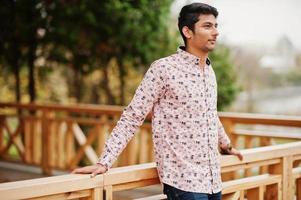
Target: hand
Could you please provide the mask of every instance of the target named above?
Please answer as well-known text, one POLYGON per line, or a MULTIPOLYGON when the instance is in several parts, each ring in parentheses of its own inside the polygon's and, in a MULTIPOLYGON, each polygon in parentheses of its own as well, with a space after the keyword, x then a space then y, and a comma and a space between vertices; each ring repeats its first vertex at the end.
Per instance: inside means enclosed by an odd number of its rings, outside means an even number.
POLYGON ((232 149, 227 152, 231 155, 237 156, 239 159, 240 160, 242 161, 243 159, 243 155, 240 153, 241 152, 234 148, 230 148, 232 149))
POLYGON ((106 172, 107 171, 107 167, 101 164, 95 164, 97 165, 92 165, 80 168, 78 168, 72 171, 71 173, 74 174, 91 174, 90 176, 91 178, 96 176, 98 174, 102 174, 106 172))

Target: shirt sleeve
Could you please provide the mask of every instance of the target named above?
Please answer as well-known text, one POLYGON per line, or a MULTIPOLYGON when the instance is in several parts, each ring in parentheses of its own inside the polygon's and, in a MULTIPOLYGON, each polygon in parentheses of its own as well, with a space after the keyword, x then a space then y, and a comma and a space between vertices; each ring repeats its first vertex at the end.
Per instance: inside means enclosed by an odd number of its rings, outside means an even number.
POLYGON ((159 62, 161 61, 155 61, 150 67, 146 73, 142 81, 137 89, 133 98, 128 106, 124 110, 117 124, 112 131, 111 135, 107 140, 105 144, 104 150, 98 161, 98 163, 105 165, 108 168, 110 168, 131 139, 139 126, 141 126, 147 115, 152 109, 156 101, 163 95, 165 90, 164 77, 164 65, 159 62))
POLYGON ((218 116, 217 115, 218 127, 218 139, 219 145, 220 147, 225 146, 227 146, 231 142, 228 136, 225 131, 223 126, 218 116))

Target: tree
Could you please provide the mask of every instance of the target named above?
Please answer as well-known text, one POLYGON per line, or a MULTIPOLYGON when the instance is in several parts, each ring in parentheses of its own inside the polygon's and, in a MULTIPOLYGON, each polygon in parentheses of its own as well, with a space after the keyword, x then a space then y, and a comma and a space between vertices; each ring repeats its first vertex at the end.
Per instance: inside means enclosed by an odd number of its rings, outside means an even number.
POLYGON ((107 97, 107 104, 116 104, 117 102, 109 86, 108 65, 114 58, 116 60, 119 68, 120 92, 120 96, 119 100, 120 104, 124 104, 124 90, 126 70, 124 66, 127 62, 140 68, 148 65, 150 61, 157 57, 159 52, 165 52, 165 55, 172 43, 172 38, 167 36, 168 28, 166 23, 171 0, 158 1, 147 1, 143 0, 137 1, 105 0, 103 1, 72 1, 68 2, 60 1, 55 1, 47 6, 47 15, 50 17, 48 30, 45 39, 49 44, 47 48, 51 46, 48 58, 59 62, 63 61, 73 69, 73 77, 77 100, 80 101, 81 93, 83 86, 81 79, 83 74, 88 74, 94 70, 100 68, 102 69, 103 78, 100 84, 107 97))
POLYGON ((1 7, 0 12, 2 17, 1 24, 2 29, 1 36, 1 45, 2 65, 8 69, 8 71, 12 70, 14 74, 15 78, 15 93, 17 103, 21 100, 20 81, 20 67, 27 65, 28 67, 28 92, 30 97, 30 101, 34 102, 36 98, 35 77, 35 68, 36 52, 39 44, 37 31, 43 27, 45 20, 43 19, 41 10, 42 8, 42 3, 36 0, 22 1, 6 0, 1 7))
POLYGON ((209 57, 210 57, 213 63, 213 67, 216 74, 216 78, 218 83, 218 110, 223 110, 233 102, 239 90, 238 86, 236 83, 236 73, 235 73, 233 65, 230 59, 230 50, 224 45, 218 45, 216 49, 212 53, 211 52, 209 57))

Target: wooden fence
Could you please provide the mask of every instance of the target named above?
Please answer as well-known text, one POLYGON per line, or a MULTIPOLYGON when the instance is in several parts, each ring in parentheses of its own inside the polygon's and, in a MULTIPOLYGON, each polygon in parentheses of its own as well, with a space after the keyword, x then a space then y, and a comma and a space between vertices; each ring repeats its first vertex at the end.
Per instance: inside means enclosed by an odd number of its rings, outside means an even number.
MULTIPOLYGON (((72 106, 56 105, 19 104, 9 103, 0 103, 0 156, 1 160, 20 162, 33 165, 41 166, 44 173, 50 175, 53 169, 71 170, 80 165, 95 163, 102 151, 105 141, 122 113, 123 107, 115 106, 76 105, 72 106)), ((294 141, 300 140, 301 117, 293 116, 281 116, 235 113, 219 113, 222 122, 234 145, 242 149, 273 144, 279 138, 294 141), (283 127, 300 130, 291 132, 283 127), (274 130, 285 129, 281 133, 274 130)), ((153 161, 153 147, 150 121, 152 117, 148 116, 145 123, 140 127, 135 136, 115 163, 113 167, 131 165, 153 161)))
MULTIPOLYGON (((223 181, 223 200, 264 200, 286 200, 301 199, 301 166, 298 164, 301 159, 301 141, 291 143, 241 150, 245 160, 241 161, 233 156, 221 156, 222 173, 232 172, 233 171, 238 172, 247 169, 254 169, 264 166, 268 167, 268 171, 264 173, 258 171, 247 177, 243 175, 232 180, 223 181)), ((13 199, 98 199, 113 200, 113 192, 159 184, 158 174, 155 167, 155 163, 148 163, 131 166, 112 168, 107 173, 91 178, 87 175, 67 175, 23 181, 0 184, 0 196, 8 200, 13 199)), ((154 196, 147 196, 139 199, 151 199, 165 199, 164 194, 154 194, 154 196)))

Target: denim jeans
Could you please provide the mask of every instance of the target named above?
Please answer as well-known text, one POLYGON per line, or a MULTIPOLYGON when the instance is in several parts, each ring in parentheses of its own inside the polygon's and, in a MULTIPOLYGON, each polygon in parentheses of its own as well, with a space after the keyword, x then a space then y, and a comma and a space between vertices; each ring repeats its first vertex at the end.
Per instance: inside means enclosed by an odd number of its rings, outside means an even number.
POLYGON ((163 193, 167 195, 167 199, 170 200, 221 200, 222 198, 221 192, 216 193, 212 194, 203 193, 189 192, 184 191, 171 186, 166 184, 164 184, 164 186, 163 193))

